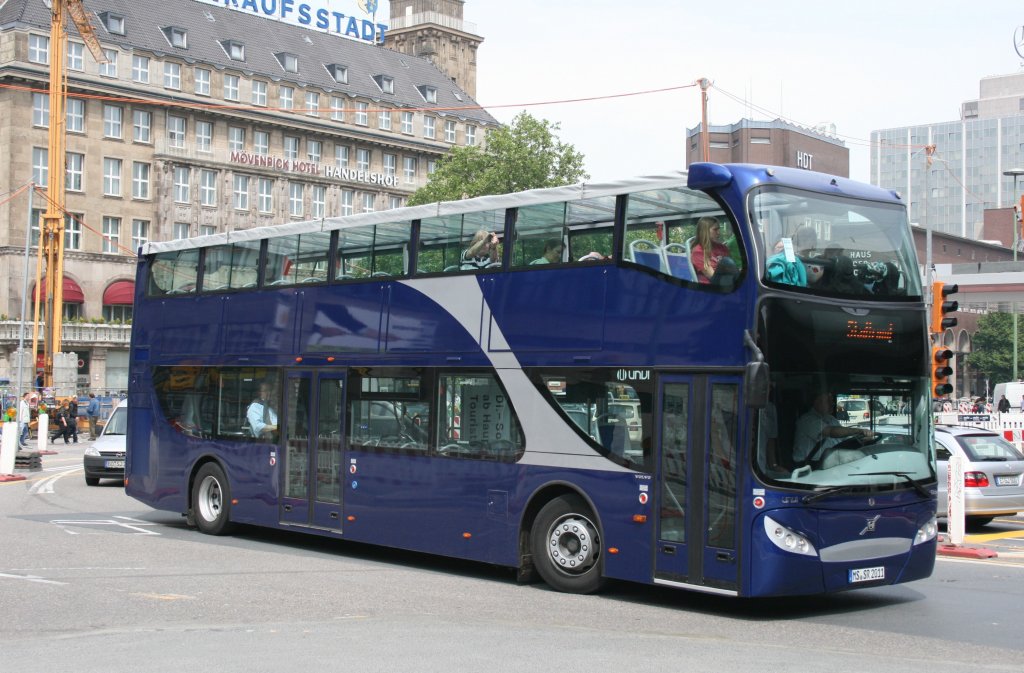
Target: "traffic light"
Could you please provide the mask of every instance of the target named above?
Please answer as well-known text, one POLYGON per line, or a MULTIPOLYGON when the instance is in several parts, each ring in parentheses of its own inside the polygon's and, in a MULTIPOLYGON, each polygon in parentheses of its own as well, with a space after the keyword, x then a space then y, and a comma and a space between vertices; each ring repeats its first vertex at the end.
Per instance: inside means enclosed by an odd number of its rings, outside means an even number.
POLYGON ((957 325, 957 319, 946 315, 958 311, 958 302, 954 300, 947 300, 947 296, 958 293, 958 285, 939 282, 933 282, 931 317, 931 333, 940 333, 957 325))
POLYGON ((952 351, 944 347, 934 347, 933 352, 932 375, 932 389, 935 397, 941 397, 949 394, 953 392, 953 385, 948 382, 948 377, 953 374, 953 369, 950 365, 953 355, 952 351))

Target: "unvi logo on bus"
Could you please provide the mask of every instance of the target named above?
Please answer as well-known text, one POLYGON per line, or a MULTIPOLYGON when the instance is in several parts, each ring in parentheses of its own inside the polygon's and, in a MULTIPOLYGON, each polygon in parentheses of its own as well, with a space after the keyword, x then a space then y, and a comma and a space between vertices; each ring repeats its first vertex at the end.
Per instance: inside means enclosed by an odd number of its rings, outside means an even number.
POLYGON ((340 12, 332 7, 330 0, 195 0, 203 4, 218 6, 275 20, 292 25, 313 29, 363 41, 383 43, 388 25, 376 22, 377 0, 357 0, 356 5, 369 19, 340 12))
POLYGON ((623 382, 630 381, 649 381, 651 372, 645 369, 619 369, 616 373, 616 379, 623 382))

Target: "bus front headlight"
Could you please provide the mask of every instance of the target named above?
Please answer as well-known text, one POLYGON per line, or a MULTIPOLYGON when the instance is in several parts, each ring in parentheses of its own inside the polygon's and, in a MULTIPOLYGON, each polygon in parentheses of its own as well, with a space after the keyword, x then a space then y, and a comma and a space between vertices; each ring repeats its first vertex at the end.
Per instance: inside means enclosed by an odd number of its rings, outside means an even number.
POLYGON ((933 517, 917 531, 914 541, 915 546, 929 541, 935 538, 937 534, 937 519, 933 517))
POLYGON ((800 555, 817 556, 816 550, 811 542, 801 534, 777 522, 770 517, 764 516, 764 526, 767 536, 776 546, 785 551, 800 555))

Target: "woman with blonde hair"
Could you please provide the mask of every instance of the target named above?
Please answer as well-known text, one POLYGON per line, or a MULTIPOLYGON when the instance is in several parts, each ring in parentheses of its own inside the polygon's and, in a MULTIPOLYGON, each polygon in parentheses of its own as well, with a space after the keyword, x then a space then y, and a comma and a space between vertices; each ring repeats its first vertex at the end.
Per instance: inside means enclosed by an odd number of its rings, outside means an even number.
POLYGON ((721 225, 716 217, 706 216, 698 220, 695 241, 691 248, 691 261, 697 274, 697 280, 703 284, 710 284, 720 262, 726 258, 731 260, 728 248, 721 241, 721 225))

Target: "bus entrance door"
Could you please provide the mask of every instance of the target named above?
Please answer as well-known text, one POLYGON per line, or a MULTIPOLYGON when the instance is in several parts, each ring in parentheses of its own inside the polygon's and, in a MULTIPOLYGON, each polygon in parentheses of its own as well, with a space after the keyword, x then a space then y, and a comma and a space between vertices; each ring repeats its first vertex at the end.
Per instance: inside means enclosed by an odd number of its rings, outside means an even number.
POLYGON ((661 427, 657 467, 657 540, 654 582, 729 594, 735 593, 738 586, 737 535, 737 459, 739 382, 733 378, 665 376, 661 378, 659 400, 661 427))
POLYGON ((342 529, 342 444, 344 417, 344 391, 345 375, 341 373, 294 372, 288 376, 285 388, 285 413, 283 418, 284 458, 281 474, 283 479, 280 518, 282 523, 338 530, 342 529))

